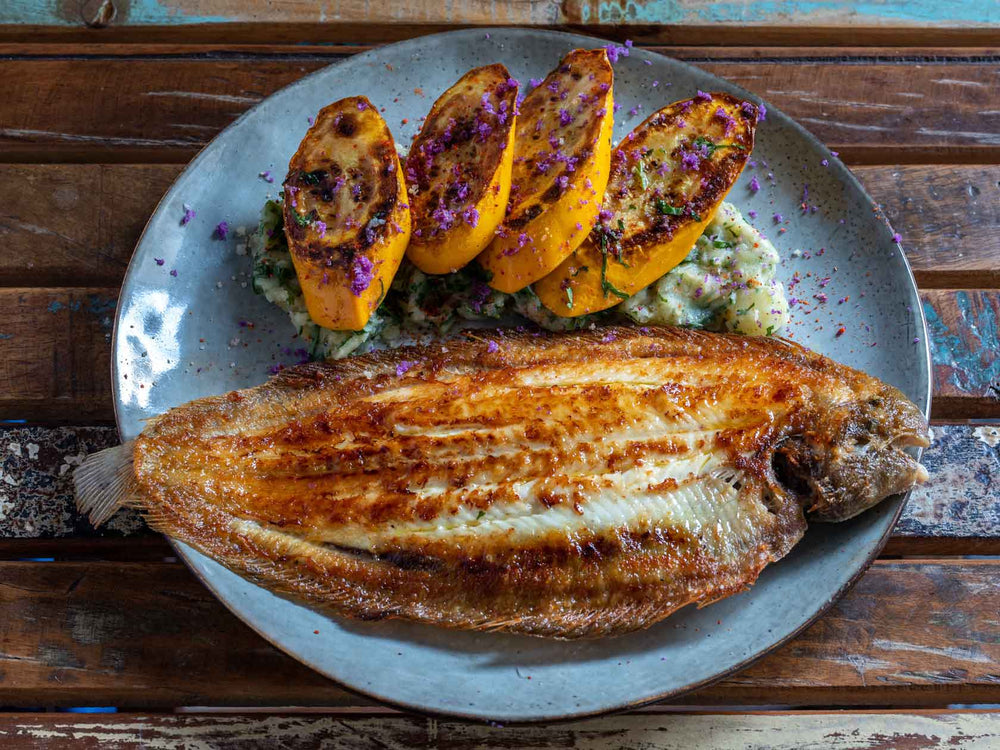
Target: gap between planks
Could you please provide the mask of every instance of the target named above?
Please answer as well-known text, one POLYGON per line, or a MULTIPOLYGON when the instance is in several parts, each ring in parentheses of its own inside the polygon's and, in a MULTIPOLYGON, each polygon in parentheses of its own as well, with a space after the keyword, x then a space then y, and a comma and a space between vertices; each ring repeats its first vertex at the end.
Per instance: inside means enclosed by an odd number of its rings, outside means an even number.
POLYGON ((979 48, 997 44, 995 28, 966 25, 949 27, 851 24, 841 25, 803 23, 798 13, 781 24, 714 23, 709 25, 672 24, 655 21, 645 23, 585 24, 566 19, 541 24, 513 23, 467 23, 454 16, 449 23, 408 22, 381 22, 380 18, 358 22, 342 19, 328 23, 292 23, 279 19, 256 23, 234 21, 223 23, 184 23, 166 26, 112 26, 108 28, 85 28, 82 22, 77 26, 56 27, 48 24, 0 24, 0 43, 14 43, 30 38, 34 43, 61 44, 169 44, 173 45, 236 44, 271 45, 277 43, 302 44, 379 45, 463 28, 516 26, 574 32, 619 41, 630 39, 638 45, 710 45, 724 47, 744 47, 750 34, 757 45, 783 47, 817 46, 850 48, 865 45, 882 48, 921 47, 979 48))

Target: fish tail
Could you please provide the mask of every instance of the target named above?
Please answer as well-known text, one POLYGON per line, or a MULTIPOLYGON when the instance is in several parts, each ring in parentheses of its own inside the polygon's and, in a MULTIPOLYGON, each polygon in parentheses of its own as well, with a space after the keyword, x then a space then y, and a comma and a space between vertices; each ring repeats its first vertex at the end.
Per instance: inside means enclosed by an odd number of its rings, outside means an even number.
POLYGON ((128 505, 134 491, 134 441, 129 441, 121 445, 106 449, 88 456, 74 472, 73 478, 76 495, 77 509, 83 514, 89 515, 91 523, 96 527, 104 523, 121 508, 128 505))

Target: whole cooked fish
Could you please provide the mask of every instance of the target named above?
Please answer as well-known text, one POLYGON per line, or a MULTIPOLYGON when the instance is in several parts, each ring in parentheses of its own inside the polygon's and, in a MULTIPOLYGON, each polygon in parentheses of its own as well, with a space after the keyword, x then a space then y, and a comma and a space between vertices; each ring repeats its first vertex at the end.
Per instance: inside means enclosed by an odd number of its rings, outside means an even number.
POLYGON ((510 631, 567 638, 613 634, 648 627, 688 603, 706 604, 748 588, 767 564, 783 557, 804 534, 807 513, 820 520, 843 520, 927 478, 926 471, 901 448, 928 445, 928 423, 897 388, 786 341, 679 329, 610 327, 582 333, 556 334, 481 332, 481 338, 384 352, 286 370, 262 386, 192 402, 150 420, 137 440, 88 458, 75 475, 81 508, 100 523, 123 504, 140 508, 153 526, 271 589, 358 619, 402 618, 456 628, 510 631))

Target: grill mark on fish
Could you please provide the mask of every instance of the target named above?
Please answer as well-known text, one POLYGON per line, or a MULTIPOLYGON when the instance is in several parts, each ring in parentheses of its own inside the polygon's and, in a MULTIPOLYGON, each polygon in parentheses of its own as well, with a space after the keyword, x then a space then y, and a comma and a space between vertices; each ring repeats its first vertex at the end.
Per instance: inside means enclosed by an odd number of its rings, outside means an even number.
POLYGON ((845 518, 927 476, 896 445, 923 441, 927 423, 897 390, 787 342, 663 328, 613 329, 558 335, 497 335, 498 352, 477 341, 380 353, 287 371, 258 388, 191 403, 150 421, 127 457, 135 463, 121 489, 95 491, 98 480, 115 483, 97 455, 78 472, 77 485, 103 509, 112 495, 143 510, 154 527, 180 538, 252 580, 344 615, 367 619, 401 617, 452 627, 507 630, 560 637, 594 636, 645 627, 688 603, 705 604, 749 587, 765 565, 785 555, 805 531, 805 508, 819 518, 845 518), (400 377, 395 370, 402 360, 418 363, 400 377))

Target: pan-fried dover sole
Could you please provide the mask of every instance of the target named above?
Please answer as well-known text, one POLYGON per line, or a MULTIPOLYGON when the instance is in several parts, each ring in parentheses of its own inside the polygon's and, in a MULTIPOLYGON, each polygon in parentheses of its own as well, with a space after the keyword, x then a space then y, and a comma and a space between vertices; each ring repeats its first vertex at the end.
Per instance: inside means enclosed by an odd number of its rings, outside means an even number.
POLYGON ((75 475, 80 505, 99 524, 123 504, 141 508, 154 528, 173 536, 266 587, 356 619, 402 618, 449 627, 509 631, 564 638, 610 635, 647 627, 688 603, 703 605, 748 588, 766 565, 785 556, 806 530, 806 514, 825 521, 846 519, 927 478, 926 471, 901 448, 929 444, 926 419, 896 388, 784 340, 677 329, 612 327, 572 334, 482 332, 482 338, 378 353, 287 370, 260 387, 191 402, 151 420, 135 441, 88 458, 75 475))

